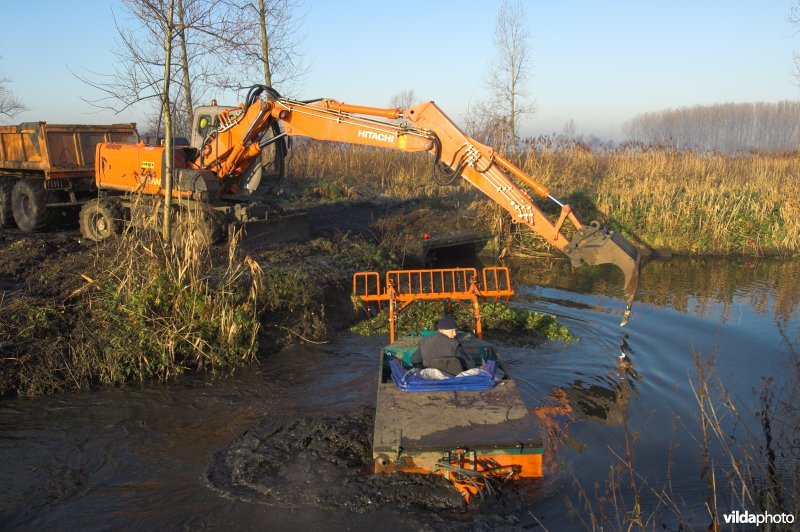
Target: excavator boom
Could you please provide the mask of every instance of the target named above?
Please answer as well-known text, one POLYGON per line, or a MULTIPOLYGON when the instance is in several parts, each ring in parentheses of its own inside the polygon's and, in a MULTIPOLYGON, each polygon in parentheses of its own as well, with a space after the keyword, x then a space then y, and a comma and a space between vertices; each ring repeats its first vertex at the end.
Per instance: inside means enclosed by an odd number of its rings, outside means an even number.
POLYGON ((433 177, 440 183, 451 183, 460 177, 481 191, 511 214, 514 222, 525 224, 551 244, 569 256, 574 266, 610 263, 620 268, 624 275, 626 308, 621 325, 626 324, 638 284, 639 268, 639 251, 619 233, 601 228, 596 221, 586 227, 568 205, 561 202, 543 185, 527 174, 498 152, 468 136, 431 101, 405 109, 391 109, 351 105, 329 99, 302 101, 283 98, 269 87, 255 86, 250 92, 246 103, 224 116, 218 133, 211 135, 202 152, 200 167, 215 171, 223 180, 245 168, 260 152, 261 134, 279 123, 285 135, 310 137, 315 139, 381 147, 412 152, 429 152, 434 158, 433 177), (553 221, 540 210, 529 194, 528 189, 560 206, 560 215, 553 221), (565 236, 564 227, 568 222, 574 229, 572 239, 565 236), (265 92, 266 98, 255 98, 265 92))

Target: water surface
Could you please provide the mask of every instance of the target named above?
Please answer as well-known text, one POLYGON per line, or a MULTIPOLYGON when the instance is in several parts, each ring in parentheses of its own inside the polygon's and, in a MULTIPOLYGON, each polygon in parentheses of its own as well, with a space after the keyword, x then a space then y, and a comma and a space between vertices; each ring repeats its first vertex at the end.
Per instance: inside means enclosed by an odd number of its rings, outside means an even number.
MULTIPOLYGON (((579 339, 575 343, 550 342, 534 347, 499 345, 510 372, 519 382, 526 404, 535 409, 558 398, 571 409, 571 417, 561 417, 568 434, 558 452, 558 467, 551 471, 535 497, 509 510, 462 516, 389 504, 356 512, 303 505, 274 506, 213 490, 207 479, 212 456, 267 416, 336 416, 368 411, 374 402, 378 353, 387 338, 345 335, 328 345, 294 347, 226 378, 187 377, 169 386, 150 385, 100 389, 87 393, 61 394, 34 400, 11 399, 0 402, 0 528, 164 529, 201 528, 340 530, 348 529, 495 528, 500 525, 534 527, 533 515, 551 530, 582 526, 567 514, 565 499, 580 507, 578 491, 601 492, 617 454, 625 454, 625 436, 636 433, 635 464, 638 472, 655 487, 670 481, 673 490, 687 500, 685 517, 698 528, 708 525, 702 512, 705 481, 700 478, 699 452, 691 437, 697 410, 690 383, 695 377, 693 355, 715 360, 716 372, 739 404, 755 406, 763 377, 774 377, 778 386, 796 379, 798 344, 800 340, 800 262, 771 261, 677 260, 647 263, 642 273, 640 292, 629 326, 618 327, 622 312, 621 275, 603 268, 570 273, 562 261, 529 264, 516 275, 517 305, 558 315, 579 339)), ((754 428, 744 423, 737 435, 754 428)), ((645 496, 645 508, 656 503, 645 496)))

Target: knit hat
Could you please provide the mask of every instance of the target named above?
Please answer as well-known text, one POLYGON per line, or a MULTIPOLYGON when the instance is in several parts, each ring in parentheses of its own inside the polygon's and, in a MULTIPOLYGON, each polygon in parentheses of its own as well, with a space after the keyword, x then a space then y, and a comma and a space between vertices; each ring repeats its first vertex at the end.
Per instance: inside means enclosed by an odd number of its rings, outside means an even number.
POLYGON ((437 324, 437 329, 442 330, 451 330, 457 328, 456 323, 453 317, 447 316, 442 317, 437 324))

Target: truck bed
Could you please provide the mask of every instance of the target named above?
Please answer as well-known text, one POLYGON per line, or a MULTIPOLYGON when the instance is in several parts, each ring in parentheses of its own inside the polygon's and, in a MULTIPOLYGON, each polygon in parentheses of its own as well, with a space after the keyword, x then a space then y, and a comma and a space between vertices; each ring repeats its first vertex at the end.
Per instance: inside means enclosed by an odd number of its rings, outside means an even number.
POLYGON ((43 175, 44 179, 57 179, 86 178, 94 182, 95 150, 98 142, 137 142, 138 138, 135 124, 88 125, 82 124, 49 124, 45 122, 27 122, 14 126, 0 126, 0 172, 11 174, 20 172, 30 175, 31 173, 43 175))

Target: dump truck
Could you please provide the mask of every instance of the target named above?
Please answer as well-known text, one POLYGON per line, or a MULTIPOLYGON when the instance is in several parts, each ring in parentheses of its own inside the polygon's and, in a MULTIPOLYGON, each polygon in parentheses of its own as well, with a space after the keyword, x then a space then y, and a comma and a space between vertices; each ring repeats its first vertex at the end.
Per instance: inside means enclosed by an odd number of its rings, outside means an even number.
POLYGON ((135 123, 101 125, 49 124, 45 122, 29 122, 14 126, 0 126, 0 227, 10 227, 15 223, 23 231, 44 230, 56 209, 78 208, 93 196, 97 196, 95 182, 95 156, 97 144, 101 142, 118 142, 136 144, 139 140, 135 123))

